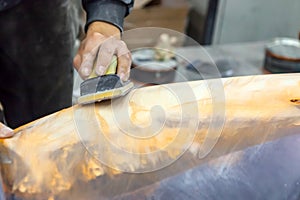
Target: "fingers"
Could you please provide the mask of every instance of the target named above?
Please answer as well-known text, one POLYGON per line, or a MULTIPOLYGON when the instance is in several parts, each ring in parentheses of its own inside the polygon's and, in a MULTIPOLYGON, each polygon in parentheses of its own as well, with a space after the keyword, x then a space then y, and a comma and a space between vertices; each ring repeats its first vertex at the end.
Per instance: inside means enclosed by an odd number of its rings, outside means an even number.
POLYGON ((93 65, 99 49, 99 47, 105 39, 106 38, 102 35, 98 33, 92 33, 94 34, 90 34, 82 41, 77 53, 73 61, 74 68, 78 71, 79 75, 84 79, 88 78, 92 72, 93 68, 93 65))
POLYGON ((96 71, 97 75, 104 75, 106 71, 112 60, 113 55, 117 55, 118 58, 117 73, 121 79, 121 80, 126 81, 128 80, 130 72, 131 62, 131 55, 124 41, 113 38, 110 38, 104 42, 101 46, 98 55, 96 66, 96 71))
POLYGON ((0 138, 5 138, 12 137, 14 133, 13 130, 6 126, 0 122, 0 138))
POLYGON ((119 76, 121 80, 126 81, 129 79, 130 73, 131 61, 132 63, 131 59, 131 55, 130 53, 126 53, 128 54, 120 55, 118 53, 118 64, 117 73, 119 76))
POLYGON ((82 61, 81 56, 79 53, 77 53, 74 58, 73 61, 74 68, 78 71, 79 71, 80 67, 82 61))
POLYGON ((116 48, 117 48, 116 43, 113 38, 110 38, 103 43, 102 44, 99 50, 95 67, 95 71, 98 76, 103 75, 106 73, 107 69, 110 64, 112 60, 113 55, 115 54, 116 48))
POLYGON ((100 76, 105 74, 111 62, 114 54, 118 57, 117 75, 124 81, 128 80, 130 72, 131 62, 131 55, 124 41, 121 40, 114 37, 105 37, 99 33, 93 33, 95 34, 88 35, 82 43, 79 49, 77 54, 73 60, 74 66, 77 70, 80 76, 84 79, 88 78, 92 72, 94 66, 96 75, 100 76))
POLYGON ((94 61, 98 51, 98 49, 96 46, 95 48, 91 50, 87 53, 84 53, 81 57, 82 60, 81 65, 79 69, 79 74, 85 79, 89 77, 92 72, 93 68, 94 61))
POLYGON ((130 51, 129 51, 125 42, 120 40, 119 40, 117 52, 118 62, 118 68, 117 73, 120 77, 121 80, 126 81, 128 80, 130 72, 131 63, 132 63, 130 51))

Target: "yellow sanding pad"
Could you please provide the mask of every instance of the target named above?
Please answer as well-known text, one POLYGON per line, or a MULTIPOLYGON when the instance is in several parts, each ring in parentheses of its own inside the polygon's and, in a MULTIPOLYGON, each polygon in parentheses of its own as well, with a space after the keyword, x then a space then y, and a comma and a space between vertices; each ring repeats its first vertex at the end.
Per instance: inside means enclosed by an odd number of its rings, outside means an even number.
POLYGON ((124 87, 117 88, 110 90, 103 91, 85 95, 79 97, 78 99, 78 103, 81 104, 87 104, 104 100, 111 99, 123 96, 125 95, 133 88, 134 84, 131 82, 129 82, 129 83, 123 86, 124 87))

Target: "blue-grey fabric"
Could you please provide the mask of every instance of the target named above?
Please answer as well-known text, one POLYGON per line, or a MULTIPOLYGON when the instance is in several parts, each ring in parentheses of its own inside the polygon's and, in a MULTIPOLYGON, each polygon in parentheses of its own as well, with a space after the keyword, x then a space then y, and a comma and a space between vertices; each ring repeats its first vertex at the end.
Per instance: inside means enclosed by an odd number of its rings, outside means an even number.
POLYGON ((20 0, 0 0, 0 11, 3 11, 13 7, 22 1, 20 0))

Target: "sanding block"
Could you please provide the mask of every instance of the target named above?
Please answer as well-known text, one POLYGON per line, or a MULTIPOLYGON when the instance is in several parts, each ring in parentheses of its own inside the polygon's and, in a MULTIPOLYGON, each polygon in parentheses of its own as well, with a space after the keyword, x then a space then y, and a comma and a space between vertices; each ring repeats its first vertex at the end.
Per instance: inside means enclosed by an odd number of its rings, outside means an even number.
POLYGON ((125 95, 133 88, 134 84, 130 81, 122 81, 119 76, 114 73, 116 73, 117 63, 117 57, 113 55, 113 58, 109 67, 105 75, 101 76, 96 76, 96 74, 94 70, 88 79, 81 83, 80 88, 80 95, 81 95, 78 99, 78 103, 81 104, 88 104, 101 101, 115 98, 120 97, 125 95))

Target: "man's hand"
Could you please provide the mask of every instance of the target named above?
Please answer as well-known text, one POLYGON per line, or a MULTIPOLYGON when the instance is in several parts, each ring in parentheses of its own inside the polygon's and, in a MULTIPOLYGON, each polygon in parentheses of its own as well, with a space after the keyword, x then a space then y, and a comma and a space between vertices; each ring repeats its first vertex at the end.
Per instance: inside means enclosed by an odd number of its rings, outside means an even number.
POLYGON ((90 24, 85 38, 82 42, 74 59, 74 67, 78 70, 79 74, 83 79, 87 79, 92 72, 94 67, 97 75, 104 75, 112 59, 113 55, 116 55, 118 58, 118 64, 117 73, 123 82, 124 81, 128 80, 130 71, 131 61, 131 55, 124 41, 120 40, 120 30, 116 27, 108 23, 102 22, 94 22, 90 24))
POLYGON ((0 122, 0 138, 5 138, 12 137, 14 133, 13 130, 6 126, 0 122))

